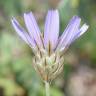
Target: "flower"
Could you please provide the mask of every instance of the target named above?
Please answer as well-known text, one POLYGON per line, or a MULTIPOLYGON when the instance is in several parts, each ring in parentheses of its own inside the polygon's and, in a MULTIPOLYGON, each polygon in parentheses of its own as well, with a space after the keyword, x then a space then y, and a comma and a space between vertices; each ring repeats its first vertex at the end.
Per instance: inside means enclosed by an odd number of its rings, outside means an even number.
POLYGON ((67 27, 61 36, 59 38, 59 14, 58 10, 49 10, 47 15, 46 18, 44 30, 44 34, 40 32, 40 30, 36 21, 32 13, 33 12, 25 13, 24 14, 24 21, 28 31, 27 33, 24 28, 23 29, 15 18, 11 18, 13 19, 11 21, 14 28, 20 37, 31 47, 33 51, 35 56, 34 57, 33 63, 34 67, 38 73, 39 73, 43 80, 49 82, 51 81, 60 74, 63 69, 63 64, 64 58, 62 56, 62 52, 65 51, 66 47, 67 49, 71 43, 72 43, 84 33, 87 31, 89 25, 83 24, 81 28, 80 25, 81 19, 77 16, 73 16, 73 17, 70 21, 67 27))

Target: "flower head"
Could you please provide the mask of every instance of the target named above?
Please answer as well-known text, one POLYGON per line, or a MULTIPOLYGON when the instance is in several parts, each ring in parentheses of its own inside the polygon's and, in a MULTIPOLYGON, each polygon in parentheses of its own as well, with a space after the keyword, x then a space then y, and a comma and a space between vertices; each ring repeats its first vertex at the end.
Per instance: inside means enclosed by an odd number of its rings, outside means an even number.
POLYGON ((63 50, 64 52, 66 48, 68 48, 71 43, 72 43, 84 33, 87 31, 89 25, 83 24, 81 28, 80 25, 81 19, 77 16, 73 16, 73 17, 70 21, 67 27, 61 36, 59 38, 59 15, 58 10, 49 10, 47 15, 46 18, 44 30, 44 33, 41 33, 37 23, 32 13, 33 12, 28 13, 24 13, 24 21, 28 31, 27 33, 24 28, 23 29, 15 18, 11 18, 13 19, 11 21, 13 26, 18 34, 32 49, 35 55, 33 62, 33 64, 35 68, 40 75, 44 81, 48 81, 49 82, 53 80, 56 76, 60 74, 63 68, 63 63, 64 59, 61 54, 62 54, 63 50))

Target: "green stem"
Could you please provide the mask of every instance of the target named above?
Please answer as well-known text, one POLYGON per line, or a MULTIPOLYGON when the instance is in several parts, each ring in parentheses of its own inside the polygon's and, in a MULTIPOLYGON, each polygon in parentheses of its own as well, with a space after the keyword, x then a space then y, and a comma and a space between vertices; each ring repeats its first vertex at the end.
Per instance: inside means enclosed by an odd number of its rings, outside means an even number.
POLYGON ((50 96, 50 86, 49 82, 46 82, 45 80, 45 86, 46 92, 46 96, 50 96))

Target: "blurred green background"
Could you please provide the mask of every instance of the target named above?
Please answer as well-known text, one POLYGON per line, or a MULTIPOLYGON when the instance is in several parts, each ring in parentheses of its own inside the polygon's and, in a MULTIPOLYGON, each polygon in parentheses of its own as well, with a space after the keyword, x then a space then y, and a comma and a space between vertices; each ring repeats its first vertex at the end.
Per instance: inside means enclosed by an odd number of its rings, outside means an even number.
POLYGON ((51 96, 96 96, 96 0, 0 0, 0 96, 45 96, 45 92, 44 85, 40 78, 36 73, 32 66, 32 62, 33 54, 31 48, 30 48, 21 40, 12 27, 10 20, 14 15, 18 20, 19 20, 22 25, 24 25, 23 17, 22 17, 24 12, 28 12, 32 11, 35 15, 38 22, 42 31, 43 31, 45 17, 48 10, 49 9, 54 8, 58 8, 60 15, 60 34, 63 32, 69 21, 72 17, 73 15, 77 15, 81 17, 82 19, 82 23, 86 22, 89 26, 89 30, 82 36, 72 44, 65 54, 65 57, 64 70, 60 76, 55 80, 52 82, 51 87, 51 96))

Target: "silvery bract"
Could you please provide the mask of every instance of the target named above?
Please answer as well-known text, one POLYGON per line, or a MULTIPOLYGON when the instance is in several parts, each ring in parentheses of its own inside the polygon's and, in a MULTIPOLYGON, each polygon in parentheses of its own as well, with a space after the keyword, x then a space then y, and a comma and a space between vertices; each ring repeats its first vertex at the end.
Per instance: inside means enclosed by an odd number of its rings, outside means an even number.
POLYGON ((12 18, 12 24, 19 36, 31 47, 33 51, 35 56, 34 55, 33 63, 34 67, 38 73, 39 73, 43 80, 49 82, 51 81, 60 74, 63 68, 63 63, 64 59, 62 55, 62 51, 63 53, 67 47, 78 38, 84 33, 87 31, 88 27, 88 25, 84 24, 80 28, 80 23, 81 19, 77 16, 74 16, 70 21, 67 27, 61 36, 59 38, 59 15, 58 10, 49 10, 47 15, 46 18, 44 30, 44 33, 41 33, 36 21, 32 13, 33 12, 28 13, 24 13, 24 18, 25 24, 28 30, 28 32, 25 31, 25 29, 23 29, 15 18, 12 18))

